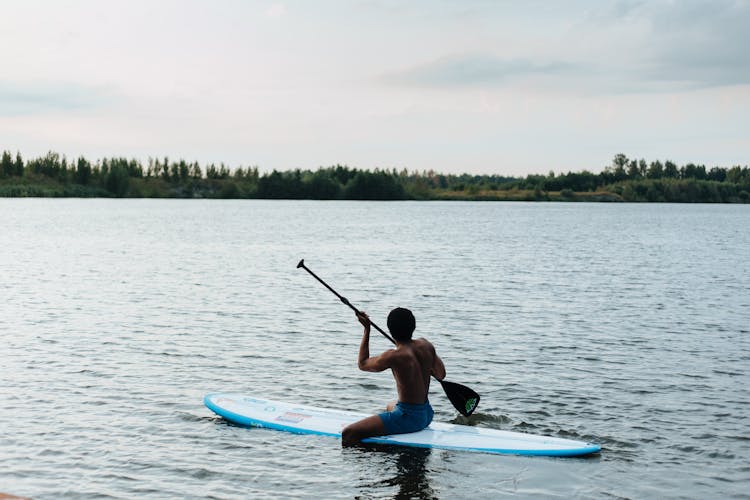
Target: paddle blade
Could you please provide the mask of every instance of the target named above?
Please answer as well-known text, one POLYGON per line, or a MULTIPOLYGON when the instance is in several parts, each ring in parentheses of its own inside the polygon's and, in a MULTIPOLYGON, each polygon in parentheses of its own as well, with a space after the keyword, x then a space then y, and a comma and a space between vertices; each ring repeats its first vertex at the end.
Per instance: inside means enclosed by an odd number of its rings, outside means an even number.
POLYGON ((474 391, 467 387, 457 383, 445 381, 439 381, 441 384, 447 396, 455 408, 463 415, 468 417, 472 414, 478 405, 481 397, 474 391))

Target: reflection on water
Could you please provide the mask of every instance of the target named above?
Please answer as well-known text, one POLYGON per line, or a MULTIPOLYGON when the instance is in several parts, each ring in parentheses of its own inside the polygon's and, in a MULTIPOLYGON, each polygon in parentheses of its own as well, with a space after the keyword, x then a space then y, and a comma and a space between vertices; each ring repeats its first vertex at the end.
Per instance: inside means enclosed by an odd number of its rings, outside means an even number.
POLYGON ((359 457, 369 465, 362 471, 365 476, 361 480, 360 493, 365 497, 369 497, 375 489, 382 491, 383 487, 392 488, 394 498, 434 499, 439 497, 437 493, 430 484, 428 465, 432 450, 427 448, 413 448, 390 446, 375 444, 369 444, 358 447, 366 452, 359 457), (370 481, 372 474, 371 467, 376 464, 383 468, 379 473, 378 481, 374 483, 370 481), (381 455, 377 459, 372 456, 376 454, 381 455))

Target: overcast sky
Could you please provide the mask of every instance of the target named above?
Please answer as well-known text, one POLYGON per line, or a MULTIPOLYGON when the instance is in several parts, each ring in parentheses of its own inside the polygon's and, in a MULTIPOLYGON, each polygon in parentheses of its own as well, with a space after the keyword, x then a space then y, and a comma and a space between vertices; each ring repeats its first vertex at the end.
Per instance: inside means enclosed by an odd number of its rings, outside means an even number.
POLYGON ((664 1, 341 0, 269 1, 218 0, 78 1, 0 0, 0 148, 36 157, 51 149, 72 157, 126 156, 144 159, 153 156, 284 170, 342 164, 362 168, 390 168, 513 175, 587 169, 599 171, 620 151, 631 157, 726 166, 750 164, 750 0, 664 1))

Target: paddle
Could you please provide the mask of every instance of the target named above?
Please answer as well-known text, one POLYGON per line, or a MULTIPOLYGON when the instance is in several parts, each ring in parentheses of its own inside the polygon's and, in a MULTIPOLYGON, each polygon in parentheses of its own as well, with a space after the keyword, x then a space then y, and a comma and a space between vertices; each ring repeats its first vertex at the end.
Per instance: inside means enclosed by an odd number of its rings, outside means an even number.
MULTIPOLYGON (((471 415, 478 405, 480 397, 476 392, 467 387, 457 383, 441 380, 434 378, 439 382, 453 406, 463 415, 467 417, 471 415)), ((344 297, 338 293, 304 264, 304 258, 298 262, 297 268, 303 268, 344 303, 357 313, 361 312, 355 307, 344 297)), ((394 344, 397 342, 387 333, 370 320, 370 325, 394 344)))

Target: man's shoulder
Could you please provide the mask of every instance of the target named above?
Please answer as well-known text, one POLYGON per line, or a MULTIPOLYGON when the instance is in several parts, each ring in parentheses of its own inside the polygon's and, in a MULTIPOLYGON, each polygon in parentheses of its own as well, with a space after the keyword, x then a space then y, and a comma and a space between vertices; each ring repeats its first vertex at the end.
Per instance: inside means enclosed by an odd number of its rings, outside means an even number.
POLYGON ((413 341, 416 346, 419 347, 433 348, 433 346, 431 342, 422 336, 421 338, 415 339, 413 341))

